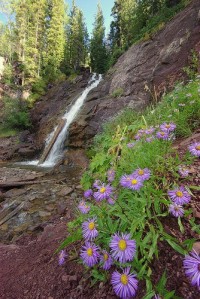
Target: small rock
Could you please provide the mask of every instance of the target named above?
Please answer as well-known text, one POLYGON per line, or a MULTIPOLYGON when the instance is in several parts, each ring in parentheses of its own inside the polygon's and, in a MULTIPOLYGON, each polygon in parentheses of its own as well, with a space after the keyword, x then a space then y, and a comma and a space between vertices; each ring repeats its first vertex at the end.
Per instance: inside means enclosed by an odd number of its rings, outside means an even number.
POLYGON ((77 198, 77 193, 75 192, 74 191, 71 195, 71 197, 73 200, 77 198))
POLYGON ((193 245, 193 250, 195 250, 199 255, 200 253, 200 242, 195 242, 193 245))
POLYGON ((65 196, 71 193, 72 191, 73 193, 73 189, 70 187, 65 187, 61 189, 61 190, 58 194, 58 196, 65 196))
POLYGON ((81 185, 77 185, 76 188, 77 189, 82 190, 82 186, 81 185))
POLYGON ((63 275, 61 279, 63 280, 61 281, 68 282, 69 276, 67 275, 63 275))
POLYGON ((78 280, 76 279, 78 279, 76 275, 72 275, 74 276, 69 276, 69 282, 76 281, 78 280))
POLYGON ((51 216, 51 213, 44 211, 39 211, 38 213, 40 217, 47 217, 51 216))
POLYGON ((104 285, 104 283, 102 281, 99 285, 99 289, 102 289, 104 285))
POLYGON ((61 202, 57 204, 57 211, 59 215, 60 215, 64 214, 67 207, 67 203, 65 202, 61 202))

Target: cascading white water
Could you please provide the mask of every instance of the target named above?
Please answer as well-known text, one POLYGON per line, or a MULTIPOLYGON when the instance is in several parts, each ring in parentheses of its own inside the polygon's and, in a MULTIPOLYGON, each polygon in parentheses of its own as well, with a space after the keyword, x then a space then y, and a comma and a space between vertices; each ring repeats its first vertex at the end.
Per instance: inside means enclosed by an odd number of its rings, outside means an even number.
MULTIPOLYGON (((66 123, 61 131, 58 136, 49 154, 46 159, 43 163, 39 165, 39 161, 40 160, 23 163, 20 164, 36 165, 44 167, 51 167, 55 165, 58 160, 62 157, 62 155, 64 144, 70 124, 72 123, 78 112, 82 106, 88 94, 93 88, 97 87, 100 82, 102 79, 102 75, 93 74, 93 75, 89 82, 88 81, 88 85, 86 88, 80 96, 75 102, 70 109, 66 112, 62 118, 62 119, 66 120, 66 123)), ((51 139, 53 135, 53 131, 47 138, 46 148, 51 140, 51 139), (50 138, 48 137, 51 136, 50 138)), ((55 133, 55 128, 54 131, 55 133)))

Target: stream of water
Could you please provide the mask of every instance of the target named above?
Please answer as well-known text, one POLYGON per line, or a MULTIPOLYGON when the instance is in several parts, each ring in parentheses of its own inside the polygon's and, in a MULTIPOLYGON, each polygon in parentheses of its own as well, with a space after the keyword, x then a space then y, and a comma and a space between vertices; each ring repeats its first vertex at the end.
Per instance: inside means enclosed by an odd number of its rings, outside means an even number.
MULTIPOLYGON (((98 85, 102 79, 102 75, 93 74, 91 79, 89 81, 87 86, 80 96, 79 97, 71 107, 69 110, 68 108, 62 119, 67 121, 58 136, 46 159, 43 163, 39 164, 39 160, 35 160, 26 162, 21 162, 17 164, 26 165, 33 165, 43 167, 53 167, 60 159, 62 157, 64 145, 65 140, 67 136, 69 126, 73 121, 77 115, 79 111, 83 105, 85 100, 86 99, 89 92, 93 89, 98 86, 98 85)), ((45 150, 51 141, 57 128, 57 126, 49 135, 47 138, 46 143, 45 150)))

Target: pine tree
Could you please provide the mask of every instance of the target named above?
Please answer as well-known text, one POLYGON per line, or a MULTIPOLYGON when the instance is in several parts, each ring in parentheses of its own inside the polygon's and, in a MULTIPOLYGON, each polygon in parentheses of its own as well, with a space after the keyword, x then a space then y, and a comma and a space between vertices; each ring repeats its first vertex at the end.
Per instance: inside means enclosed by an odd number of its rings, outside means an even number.
POLYGON ((105 34, 104 19, 102 11, 100 4, 98 4, 97 9, 97 13, 95 17, 94 27, 93 29, 91 41, 90 45, 90 49, 91 67, 93 71, 99 73, 103 73, 106 71, 107 65, 107 54, 105 42, 105 34))
POLYGON ((81 10, 76 6, 74 1, 73 0, 72 7, 69 17, 69 21, 66 28, 66 41, 65 60, 68 66, 72 69, 76 71, 77 70, 83 65, 84 67, 86 59, 88 50, 88 37, 87 28, 85 24, 83 14, 81 10))
POLYGON ((48 14, 46 17, 47 22, 46 23, 46 35, 45 46, 43 52, 44 65, 45 69, 45 74, 50 78, 54 78, 58 72, 62 61, 63 61, 64 57, 65 37, 64 33, 65 11, 65 5, 64 0, 48 0, 48 14))

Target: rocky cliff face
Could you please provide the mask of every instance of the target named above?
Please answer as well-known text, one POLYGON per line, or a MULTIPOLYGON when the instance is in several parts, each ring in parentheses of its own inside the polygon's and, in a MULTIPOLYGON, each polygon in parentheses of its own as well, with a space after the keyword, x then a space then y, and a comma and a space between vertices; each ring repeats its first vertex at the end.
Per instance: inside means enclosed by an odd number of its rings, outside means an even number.
POLYGON ((136 110, 142 110, 152 99, 150 92, 146 90, 145 86, 149 88, 153 94, 155 91, 157 96, 161 96, 166 90, 172 88, 174 83, 185 78, 183 67, 188 66, 190 62, 191 50, 195 49, 198 56, 200 52, 200 0, 194 0, 186 9, 181 12, 151 39, 134 45, 125 53, 120 57, 118 61, 108 73, 101 84, 94 90, 90 93, 84 106, 81 112, 70 128, 67 145, 72 148, 84 148, 90 140, 101 128, 102 123, 110 119, 126 107, 136 110), (119 97, 113 97, 116 93, 119 97))

